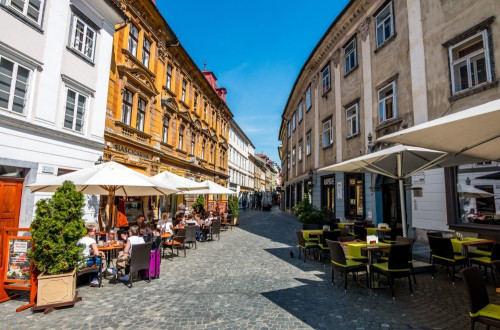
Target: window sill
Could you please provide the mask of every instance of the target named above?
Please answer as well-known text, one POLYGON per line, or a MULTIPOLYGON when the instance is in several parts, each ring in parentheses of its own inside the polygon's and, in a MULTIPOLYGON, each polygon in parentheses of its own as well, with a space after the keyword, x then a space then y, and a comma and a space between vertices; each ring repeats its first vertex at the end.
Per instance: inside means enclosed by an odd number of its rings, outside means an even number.
POLYGON ((359 66, 357 63, 353 68, 351 68, 346 74, 345 72, 344 79, 348 77, 350 74, 351 76, 351 73, 355 71, 359 66))
POLYGON ((346 137, 346 141, 352 139, 356 138, 360 136, 360 133, 359 132, 350 136, 348 136, 346 137))
POLYGON ((185 155, 187 155, 189 154, 185 151, 181 149, 177 148, 175 150, 185 155))
POLYGON ((161 145, 169 148, 174 149, 173 145, 170 144, 165 142, 160 142, 161 145))
POLYGON ((0 4, 0 8, 2 9, 14 17, 35 30, 40 33, 43 34, 45 33, 41 27, 41 23, 40 25, 30 20, 23 15, 12 9, 7 6, 0 4))
POLYGON ((186 105, 188 104, 184 102, 186 101, 179 100, 179 103, 182 105, 188 110, 190 109, 189 105, 186 105))
POLYGON ((397 34, 396 31, 394 34, 387 39, 374 50, 374 54, 377 54, 380 50, 384 48, 396 38, 397 34))
POLYGON ((333 147, 334 143, 333 142, 331 143, 327 146, 323 146, 322 148, 323 150, 327 149, 331 147, 333 147))
POLYGON ((402 118, 393 118, 395 119, 390 119, 386 121, 379 124, 375 129, 377 131, 381 130, 388 127, 398 124, 402 122, 402 118))
POLYGON ((465 90, 458 92, 455 94, 449 97, 449 101, 452 102, 481 92, 498 86, 499 82, 498 80, 495 81, 481 84, 481 85, 465 90))
POLYGON ((66 48, 69 52, 78 57, 93 67, 95 66, 94 62, 80 53, 68 46, 66 46, 66 48))
POLYGON ((491 230, 500 231, 500 226, 498 225, 484 224, 479 224, 473 223, 467 224, 463 223, 465 224, 450 224, 448 225, 450 229, 467 230, 472 230, 476 229, 485 230, 491 230))
POLYGON ((161 87, 163 88, 163 90, 172 97, 176 98, 177 96, 172 90, 165 85, 161 87))

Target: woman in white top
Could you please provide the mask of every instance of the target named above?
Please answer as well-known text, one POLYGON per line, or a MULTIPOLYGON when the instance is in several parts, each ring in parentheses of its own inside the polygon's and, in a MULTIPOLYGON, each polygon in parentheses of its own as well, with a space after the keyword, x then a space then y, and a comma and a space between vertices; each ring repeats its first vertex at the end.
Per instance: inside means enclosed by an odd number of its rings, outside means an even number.
MULTIPOLYGON (((103 259, 105 259, 105 255, 104 252, 98 250, 97 241, 92 237, 96 235, 96 230, 95 226, 91 225, 86 225, 87 234, 77 242, 77 245, 84 245, 83 254, 85 258, 85 262, 83 265, 87 267, 93 266, 95 264, 100 265, 101 259, 97 258, 98 255, 103 259)), ((91 283, 92 286, 99 286, 99 281, 98 274, 94 273, 91 283)))
POLYGON ((169 214, 170 213, 166 212, 162 214, 162 218, 158 223, 157 228, 160 232, 163 229, 165 233, 173 233, 173 224, 171 220, 169 218, 169 214))
POLYGON ((124 253, 127 254, 131 255, 132 253, 132 249, 133 245, 138 244, 144 244, 145 242, 143 238, 143 237, 138 236, 139 234, 139 227, 136 225, 134 225, 130 227, 129 232, 129 236, 127 240, 127 242, 124 249, 124 253))

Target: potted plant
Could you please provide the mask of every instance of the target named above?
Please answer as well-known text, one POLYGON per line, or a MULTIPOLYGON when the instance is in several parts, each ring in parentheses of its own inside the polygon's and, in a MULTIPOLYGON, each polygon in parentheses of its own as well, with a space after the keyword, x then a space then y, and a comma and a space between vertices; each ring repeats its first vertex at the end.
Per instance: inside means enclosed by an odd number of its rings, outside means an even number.
POLYGON ((319 209, 311 204, 308 194, 303 194, 303 200, 298 203, 294 208, 296 214, 299 221, 304 224, 314 224, 321 225, 325 224, 326 218, 324 213, 319 209))
POLYGON ((202 214, 204 217, 204 196, 200 194, 201 195, 198 195, 197 199, 193 204, 193 209, 194 209, 196 214, 202 214))
POLYGON ((234 195, 230 195, 228 199, 228 203, 229 213, 233 215, 233 225, 236 225, 237 223, 238 218, 239 202, 238 197, 234 195))
POLYGON ((78 240, 86 234, 83 217, 84 198, 82 193, 77 191, 72 182, 66 180, 51 198, 38 201, 34 219, 31 225, 31 229, 34 245, 33 251, 30 252, 30 258, 34 261, 34 265, 41 273, 38 279, 37 306, 43 306, 74 301, 76 292, 76 271, 80 262, 83 258, 83 247, 77 245, 78 240))

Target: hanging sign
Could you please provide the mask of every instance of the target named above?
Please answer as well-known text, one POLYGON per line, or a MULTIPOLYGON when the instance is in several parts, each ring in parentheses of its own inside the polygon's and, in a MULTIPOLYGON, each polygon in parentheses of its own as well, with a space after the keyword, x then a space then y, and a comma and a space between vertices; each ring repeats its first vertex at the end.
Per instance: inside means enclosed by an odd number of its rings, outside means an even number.
POLYGON ((339 199, 343 199, 343 195, 342 182, 337 182, 337 198, 339 199))

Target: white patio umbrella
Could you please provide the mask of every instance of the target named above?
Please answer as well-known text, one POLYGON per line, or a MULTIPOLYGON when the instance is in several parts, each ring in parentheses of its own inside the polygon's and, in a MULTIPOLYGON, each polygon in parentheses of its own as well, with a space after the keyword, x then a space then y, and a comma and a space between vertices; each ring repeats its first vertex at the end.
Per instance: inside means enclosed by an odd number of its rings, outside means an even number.
POLYGON ((486 198, 494 196, 493 194, 469 185, 457 184, 457 190, 460 197, 467 198, 486 198))
POLYGON ((397 145, 392 147, 352 159, 344 162, 319 169, 318 172, 352 172, 363 173, 367 172, 379 174, 398 180, 401 209, 401 215, 403 231, 403 236, 407 238, 406 219, 406 214, 404 200, 404 193, 403 180, 410 177, 418 172, 433 168, 463 164, 474 161, 474 159, 463 156, 459 156, 451 158, 446 158, 447 154, 440 151, 401 145, 397 145))
POLYGON ((43 177, 38 181, 27 186, 34 192, 55 192, 58 187, 66 180, 73 182, 77 190, 85 194, 108 195, 109 213, 109 217, 108 230, 111 226, 113 211, 113 201, 115 196, 145 196, 161 194, 168 195, 178 191, 175 187, 158 181, 143 174, 137 172, 125 166, 115 162, 109 162, 79 170, 56 177, 43 177))
POLYGON ((163 171, 152 178, 158 181, 165 184, 169 184, 182 192, 188 192, 192 190, 208 189, 208 184, 199 183, 180 176, 168 171, 163 171))
POLYGON ((454 155, 458 154, 473 157, 484 160, 490 160, 495 161, 500 159, 500 99, 493 101, 437 119, 426 122, 398 132, 379 138, 378 141, 399 143, 444 151, 454 155))
POLYGON ((210 180, 206 180, 202 182, 202 184, 207 186, 207 188, 203 188, 198 190, 191 190, 190 193, 195 194, 211 194, 220 195, 227 194, 229 195, 236 194, 236 192, 220 185, 210 180))

